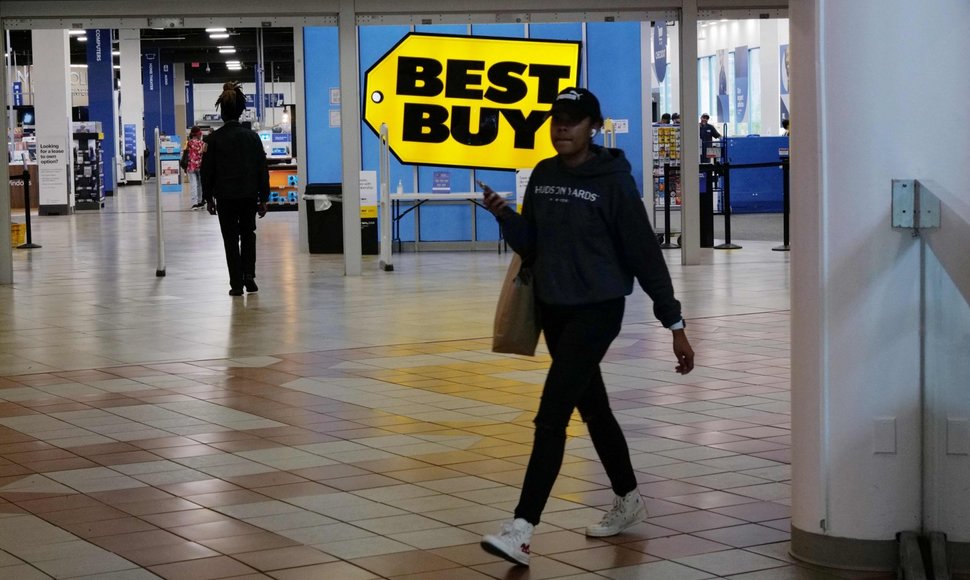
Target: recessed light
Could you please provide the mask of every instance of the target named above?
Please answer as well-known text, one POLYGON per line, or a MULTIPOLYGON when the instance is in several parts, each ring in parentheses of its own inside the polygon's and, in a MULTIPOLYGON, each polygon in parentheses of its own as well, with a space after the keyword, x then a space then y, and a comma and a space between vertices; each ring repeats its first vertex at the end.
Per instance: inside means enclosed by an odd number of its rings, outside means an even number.
POLYGON ((230 37, 231 36, 227 33, 215 33, 209 35, 210 39, 217 40, 226 39, 230 37))
POLYGON ((207 28, 206 27, 205 32, 210 33, 222 33, 227 31, 227 29, 223 27, 210 27, 212 28, 207 28))
POLYGON ((235 48, 220 48, 219 51, 222 54, 233 54, 237 51, 236 50, 235 48))
POLYGON ((80 42, 85 42, 88 40, 87 36, 78 36, 77 39, 80 42))
POLYGON ((113 50, 112 53, 113 56, 120 56, 121 53, 120 50, 113 50))

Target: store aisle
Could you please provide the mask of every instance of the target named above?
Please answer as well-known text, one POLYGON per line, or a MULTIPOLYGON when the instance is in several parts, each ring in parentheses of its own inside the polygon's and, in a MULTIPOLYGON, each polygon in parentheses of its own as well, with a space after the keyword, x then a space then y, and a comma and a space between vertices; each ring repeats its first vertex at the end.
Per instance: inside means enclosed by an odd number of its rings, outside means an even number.
POLYGON ((392 273, 379 272, 373 258, 365 258, 363 277, 345 278, 341 257, 296 253, 297 212, 272 213, 259 223, 258 294, 230 298, 217 221, 174 195, 164 200, 167 277, 155 278, 155 213, 141 188, 129 186, 108 200, 106 211, 35 219, 35 238, 42 250, 15 252, 15 286, 0 288, 0 577, 19 578, 498 578, 879 578, 875 575, 836 575, 793 566, 787 555, 789 487, 788 255, 770 251, 770 242, 750 242, 739 252, 715 254, 708 265, 681 267, 675 254, 667 255, 698 356, 698 368, 685 378, 674 373, 668 333, 652 320, 648 300, 639 294, 628 303, 626 323, 603 368, 651 512, 648 522, 610 540, 587 540, 580 532, 612 498, 581 421, 571 431, 567 460, 534 545, 532 570, 525 576, 478 548, 478 537, 510 514, 521 481, 547 358, 501 357, 489 352, 492 311, 508 257, 487 252, 401 254, 392 273))

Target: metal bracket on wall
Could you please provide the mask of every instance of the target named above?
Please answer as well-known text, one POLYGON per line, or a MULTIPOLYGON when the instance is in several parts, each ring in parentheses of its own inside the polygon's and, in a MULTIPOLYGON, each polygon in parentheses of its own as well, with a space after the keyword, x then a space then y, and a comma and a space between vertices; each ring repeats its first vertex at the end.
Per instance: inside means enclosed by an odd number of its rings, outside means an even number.
POLYGON ((912 229, 915 236, 920 229, 940 228, 940 199, 932 193, 931 184, 915 179, 892 179, 892 227, 902 229, 912 229))

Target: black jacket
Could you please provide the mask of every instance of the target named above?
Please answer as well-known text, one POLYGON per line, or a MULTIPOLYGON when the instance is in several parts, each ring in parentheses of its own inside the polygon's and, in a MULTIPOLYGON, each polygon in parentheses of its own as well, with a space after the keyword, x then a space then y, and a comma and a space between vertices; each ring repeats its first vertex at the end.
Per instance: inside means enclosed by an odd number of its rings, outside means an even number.
POLYGON ((543 160, 535 168, 526 189, 521 216, 510 208, 499 217, 503 233, 510 246, 527 261, 532 261, 537 296, 543 303, 565 305, 589 304, 632 294, 634 277, 653 302, 654 315, 667 327, 681 320, 681 305, 675 298, 669 272, 631 173, 631 167, 621 150, 604 148, 593 145, 594 157, 577 168, 568 168, 556 157, 543 160))
POLYGON ((265 203, 269 197, 269 178, 265 152, 259 136, 253 131, 244 127, 237 121, 228 121, 222 127, 205 138, 206 147, 201 166, 201 179, 204 199, 235 199, 256 198, 265 203))

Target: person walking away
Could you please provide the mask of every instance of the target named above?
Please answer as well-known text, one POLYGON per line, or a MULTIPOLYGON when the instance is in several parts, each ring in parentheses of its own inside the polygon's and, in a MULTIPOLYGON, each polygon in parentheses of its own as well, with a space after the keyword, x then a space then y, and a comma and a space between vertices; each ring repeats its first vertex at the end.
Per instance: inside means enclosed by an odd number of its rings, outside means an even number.
POLYGON ((710 117, 706 112, 700 116, 699 135, 701 143, 700 162, 703 163, 707 162, 706 152, 709 147, 711 147, 714 139, 720 139, 721 135, 713 125, 708 122, 710 117))
POLYGON ((205 145, 202 139, 202 133, 201 128, 197 126, 193 126, 190 131, 189 138, 186 144, 187 159, 186 172, 188 176, 193 210, 203 208, 206 204, 203 198, 200 172, 203 152, 204 152, 205 145))
POLYGON ((265 152, 259 135, 240 124, 239 119, 245 109, 245 96, 237 82, 227 82, 216 102, 225 124, 206 138, 206 148, 201 167, 202 186, 208 212, 218 216, 225 249, 230 281, 230 296, 242 296, 244 286, 247 293, 258 292, 255 280, 256 245, 256 216, 265 217, 269 192, 269 178, 265 152))
POLYGON ((596 146, 592 141, 604 122, 598 99, 588 90, 572 87, 561 91, 552 105, 550 135, 557 155, 537 163, 527 186, 521 216, 487 186, 482 202, 496 217, 510 246, 531 266, 542 329, 552 360, 535 419, 534 443, 514 517, 497 533, 483 536, 481 547, 518 565, 529 565, 531 538, 557 478, 564 457, 567 426, 574 409, 578 409, 615 494, 612 507, 598 523, 586 527, 587 537, 612 537, 647 517, 625 438, 610 406, 599 364, 621 329, 626 295, 632 294, 634 278, 652 299, 654 314, 672 333, 677 373, 690 373, 695 357, 685 332, 680 303, 675 298, 670 276, 623 151, 596 146))

